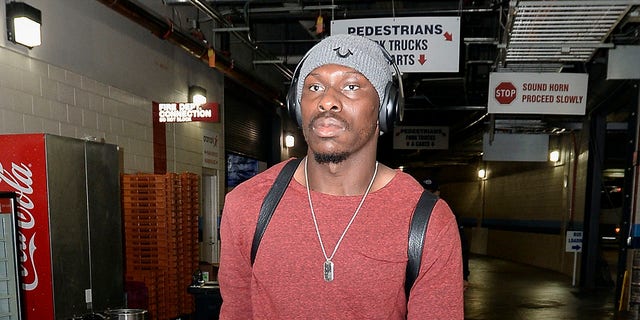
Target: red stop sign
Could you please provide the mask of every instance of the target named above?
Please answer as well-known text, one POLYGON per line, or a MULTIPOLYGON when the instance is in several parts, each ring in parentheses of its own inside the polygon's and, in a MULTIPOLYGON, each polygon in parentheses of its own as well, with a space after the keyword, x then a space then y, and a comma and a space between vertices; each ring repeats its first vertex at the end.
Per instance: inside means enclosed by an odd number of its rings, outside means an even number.
POLYGON ((496 100, 501 104, 509 104, 516 98, 517 92, 516 88, 512 83, 508 82, 501 82, 495 89, 494 95, 496 100))

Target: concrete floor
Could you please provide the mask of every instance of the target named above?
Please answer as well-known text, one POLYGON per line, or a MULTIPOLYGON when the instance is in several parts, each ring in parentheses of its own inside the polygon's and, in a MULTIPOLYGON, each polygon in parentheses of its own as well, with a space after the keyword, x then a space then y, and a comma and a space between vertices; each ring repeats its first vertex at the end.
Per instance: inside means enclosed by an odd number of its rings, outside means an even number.
POLYGON ((470 320, 490 319, 495 320, 527 320, 574 319, 579 320, 624 319, 633 319, 627 312, 616 312, 617 304, 614 300, 614 288, 603 288, 588 292, 572 286, 572 278, 566 275, 526 265, 483 256, 474 256, 470 259, 470 285, 465 294, 465 319, 470 320))

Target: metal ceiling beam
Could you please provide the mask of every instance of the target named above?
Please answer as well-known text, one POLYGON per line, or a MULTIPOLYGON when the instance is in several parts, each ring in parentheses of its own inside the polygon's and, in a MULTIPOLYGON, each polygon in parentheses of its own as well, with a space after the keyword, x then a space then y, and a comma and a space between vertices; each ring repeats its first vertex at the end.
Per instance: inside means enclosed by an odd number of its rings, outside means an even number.
POLYGON ((528 1, 515 1, 518 6, 538 6, 542 7, 556 4, 561 3, 560 6, 573 7, 596 6, 603 5, 601 6, 622 5, 640 5, 640 0, 576 0, 570 1, 566 0, 552 1, 547 1, 532 0, 528 1))
POLYGON ((566 61, 585 62, 591 60, 597 49, 614 47, 614 43, 605 43, 613 30, 635 4, 640 4, 640 0, 582 1, 568 1, 510 1, 508 20, 503 36, 503 42, 497 46, 502 49, 500 63, 504 64, 516 61, 560 61, 566 61))
MULTIPOLYGON (((201 61, 208 64, 208 46, 176 28, 169 20, 155 15, 145 8, 130 0, 96 0, 106 6, 117 12, 150 31, 159 38, 167 41, 183 49, 201 61)), ((252 76, 240 71, 236 68, 232 68, 230 63, 224 56, 220 55, 216 60, 215 68, 224 74, 230 79, 237 82, 262 97, 277 104, 284 104, 275 93, 277 91, 271 88, 267 88, 264 84, 257 82, 252 76)))
POLYGON ((314 6, 286 6, 278 7, 248 8, 247 12, 251 14, 254 13, 266 13, 287 12, 298 12, 307 11, 330 10, 338 9, 338 5, 316 5, 314 6))
MULTIPOLYGON (((214 20, 219 24, 226 28, 233 28, 234 26, 228 22, 225 18, 210 5, 206 1, 202 0, 190 0, 188 1, 197 8, 202 11, 214 20)), ((261 55, 266 58, 273 58, 270 54, 260 49, 249 37, 244 35, 237 31, 230 31, 234 36, 255 52, 261 55)), ((272 64, 285 78, 290 79, 292 78, 293 72, 285 66, 281 64, 272 64)))
POLYGON ((471 106, 442 106, 432 107, 433 106, 426 107, 420 107, 414 106, 410 103, 410 99, 406 99, 405 107, 405 111, 434 111, 483 111, 487 110, 487 106, 481 105, 471 106))

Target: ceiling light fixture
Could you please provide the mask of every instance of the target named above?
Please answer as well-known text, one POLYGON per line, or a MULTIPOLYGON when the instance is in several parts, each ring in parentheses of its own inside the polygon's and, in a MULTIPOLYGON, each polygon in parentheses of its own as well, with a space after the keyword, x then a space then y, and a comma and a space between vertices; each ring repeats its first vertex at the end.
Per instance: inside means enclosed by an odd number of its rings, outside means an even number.
POLYGON ((285 137, 285 145, 287 148, 291 148, 295 146, 295 137, 293 135, 289 134, 288 133, 285 137))
POLYGON ((41 11, 25 3, 19 2, 11 2, 6 4, 7 33, 9 41, 31 48, 41 45, 41 26, 42 20, 41 15, 41 11))
POLYGON ((207 102, 206 91, 206 89, 202 88, 203 87, 192 85, 194 86, 189 86, 189 90, 188 93, 189 97, 189 101, 198 105, 201 105, 207 102))

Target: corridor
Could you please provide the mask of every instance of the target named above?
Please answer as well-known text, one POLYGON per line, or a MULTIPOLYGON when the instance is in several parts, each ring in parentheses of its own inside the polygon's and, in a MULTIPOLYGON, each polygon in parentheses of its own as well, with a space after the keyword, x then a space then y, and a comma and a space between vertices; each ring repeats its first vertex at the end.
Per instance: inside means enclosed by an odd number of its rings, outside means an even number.
POLYGON ((604 288, 591 292, 586 292, 572 285, 572 278, 566 275, 543 269, 484 256, 473 255, 470 260, 470 285, 465 294, 465 320, 476 320, 573 320, 632 319, 626 312, 618 314, 616 310, 617 306, 614 300, 614 288, 604 288))

